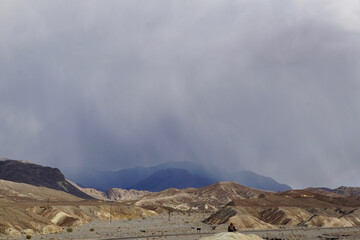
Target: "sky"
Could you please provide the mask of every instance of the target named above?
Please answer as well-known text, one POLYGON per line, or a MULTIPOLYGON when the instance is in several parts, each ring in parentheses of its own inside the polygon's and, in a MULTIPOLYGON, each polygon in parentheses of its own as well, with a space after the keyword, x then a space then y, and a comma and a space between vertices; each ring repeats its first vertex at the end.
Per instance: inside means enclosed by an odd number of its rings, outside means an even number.
POLYGON ((163 0, 81 1, 71 0, 53 1, 1 0, 0 5, 0 157, 25 160, 44 165, 60 168, 65 174, 74 174, 85 169, 115 170, 137 166, 149 166, 169 161, 187 161, 200 163, 217 169, 250 170, 297 188, 313 186, 337 187, 343 185, 360 187, 360 2, 356 0, 258 0, 163 0))

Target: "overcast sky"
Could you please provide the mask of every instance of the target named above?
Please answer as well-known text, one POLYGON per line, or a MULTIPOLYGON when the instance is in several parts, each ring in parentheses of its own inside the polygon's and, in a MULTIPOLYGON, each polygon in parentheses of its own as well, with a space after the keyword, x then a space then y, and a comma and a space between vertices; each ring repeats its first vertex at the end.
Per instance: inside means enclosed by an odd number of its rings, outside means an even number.
POLYGON ((169 161, 191 161, 234 170, 251 170, 295 187, 321 186, 336 187, 341 185, 360 186, 360 2, 356 0, 301 0, 297 1, 283 0, 260 1, 248 0, 191 0, 53 1, 1 0, 0 5, 0 157, 24 160, 60 168, 65 173, 72 174, 84 168, 111 169, 115 170, 140 165, 149 166, 169 161))

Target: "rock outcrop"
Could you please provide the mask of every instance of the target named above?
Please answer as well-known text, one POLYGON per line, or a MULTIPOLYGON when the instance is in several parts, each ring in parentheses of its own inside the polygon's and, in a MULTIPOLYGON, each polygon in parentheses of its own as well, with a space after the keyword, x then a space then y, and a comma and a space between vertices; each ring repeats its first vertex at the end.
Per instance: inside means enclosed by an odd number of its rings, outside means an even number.
POLYGON ((359 197, 360 195, 360 187, 348 187, 342 186, 338 188, 337 188, 331 191, 334 193, 345 196, 350 197, 359 197))
POLYGON ((47 167, 23 161, 14 160, 6 159, 0 159, 0 179, 14 182, 30 184, 30 185, 44 187, 48 188, 62 191, 84 199, 92 199, 92 197, 86 194, 75 187, 66 180, 64 176, 59 169, 55 168, 47 167))

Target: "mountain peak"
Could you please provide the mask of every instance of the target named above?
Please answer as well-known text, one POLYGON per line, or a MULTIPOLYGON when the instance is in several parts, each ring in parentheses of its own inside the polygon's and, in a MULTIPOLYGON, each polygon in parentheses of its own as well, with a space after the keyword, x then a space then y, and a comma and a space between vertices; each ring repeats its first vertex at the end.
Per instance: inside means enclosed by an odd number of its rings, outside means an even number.
POLYGON ((213 183, 213 181, 200 176, 195 175, 184 169, 170 168, 165 168, 167 169, 162 169, 156 172, 147 178, 141 181, 137 184, 132 187, 135 189, 140 190, 157 191, 161 191, 171 187, 176 188, 182 189, 192 187, 202 187, 213 183))

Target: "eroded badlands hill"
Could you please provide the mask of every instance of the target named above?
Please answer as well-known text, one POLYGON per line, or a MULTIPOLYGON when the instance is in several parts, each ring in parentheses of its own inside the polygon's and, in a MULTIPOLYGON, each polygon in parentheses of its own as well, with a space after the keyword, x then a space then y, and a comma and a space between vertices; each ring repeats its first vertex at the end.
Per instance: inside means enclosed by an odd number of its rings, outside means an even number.
POLYGON ((151 193, 152 192, 146 191, 140 191, 132 189, 129 190, 125 189, 116 188, 112 188, 104 192, 98 190, 93 188, 83 188, 78 185, 72 181, 68 180, 70 183, 80 190, 96 199, 110 201, 119 201, 136 200, 151 193))
POLYGON ((134 204, 136 205, 151 209, 155 209, 159 207, 184 211, 213 211, 217 210, 228 203, 236 199, 247 199, 261 197, 268 195, 272 195, 273 193, 246 187, 233 182, 220 182, 208 186, 196 189, 197 188, 179 189, 171 188, 160 192, 151 194, 143 197, 134 204))
POLYGON ((56 203, 52 202, 26 202, 12 201, 5 199, 0 199, 1 208, 0 209, 0 236, 18 236, 26 234, 47 234, 60 232, 64 231, 64 227, 75 227, 94 220, 107 220, 130 219, 142 217, 153 216, 157 214, 155 212, 138 207, 114 202, 112 203, 84 200, 80 202, 60 202, 56 203))
POLYGON ((65 192, 44 187, 37 187, 29 184, 0 180, 0 239, 2 235, 18 236, 25 234, 46 234, 64 231, 63 227, 74 226, 79 226, 87 222, 96 220, 127 219, 156 215, 155 212, 131 205, 114 202, 106 202, 95 200, 84 200, 75 196, 65 192))
POLYGON ((304 190, 294 190, 276 194, 263 196, 265 198, 241 199, 237 199, 210 216, 205 222, 214 225, 222 224, 232 222, 240 229, 248 228, 265 229, 277 228, 281 226, 325 227, 347 227, 360 226, 360 198, 348 198, 335 194, 328 195, 328 193, 312 189, 304 190))

